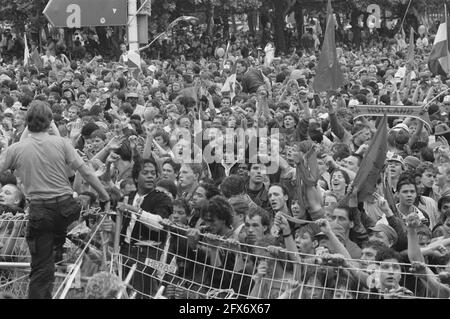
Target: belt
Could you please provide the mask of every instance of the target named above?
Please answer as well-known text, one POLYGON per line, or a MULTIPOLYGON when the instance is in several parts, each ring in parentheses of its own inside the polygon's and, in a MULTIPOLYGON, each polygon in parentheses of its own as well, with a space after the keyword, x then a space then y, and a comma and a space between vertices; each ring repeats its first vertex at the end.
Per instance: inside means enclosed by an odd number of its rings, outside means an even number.
POLYGON ((30 200, 30 203, 33 204, 57 204, 67 200, 74 197, 71 195, 63 195, 61 196, 60 196, 48 199, 34 199, 30 200))

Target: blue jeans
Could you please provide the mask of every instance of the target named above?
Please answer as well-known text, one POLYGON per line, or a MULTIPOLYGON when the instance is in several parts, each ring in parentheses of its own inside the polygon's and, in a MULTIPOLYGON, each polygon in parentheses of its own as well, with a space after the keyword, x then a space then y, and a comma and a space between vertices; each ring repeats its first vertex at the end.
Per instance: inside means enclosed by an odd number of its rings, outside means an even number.
POLYGON ((52 299, 52 294, 55 268, 54 261, 54 251, 61 251, 65 242, 67 227, 80 217, 81 205, 74 198, 68 198, 62 201, 49 203, 44 201, 37 203, 32 201, 30 205, 29 220, 26 237, 31 255, 31 269, 28 296, 29 299, 52 299))

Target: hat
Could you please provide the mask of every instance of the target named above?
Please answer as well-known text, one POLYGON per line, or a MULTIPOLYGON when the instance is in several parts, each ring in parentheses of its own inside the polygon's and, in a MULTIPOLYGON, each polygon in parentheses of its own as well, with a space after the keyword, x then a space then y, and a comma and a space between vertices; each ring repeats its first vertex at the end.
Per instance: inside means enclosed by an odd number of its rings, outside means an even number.
POLYGON ((395 245, 398 239, 398 236, 396 232, 391 226, 381 223, 377 223, 374 227, 368 228, 371 230, 375 232, 381 232, 385 233, 390 241, 395 245))
POLYGON ((450 130, 449 126, 445 123, 441 123, 435 127, 435 136, 438 136, 446 134, 450 132, 450 130))
POLYGON ((360 104, 358 100, 356 99, 351 99, 348 104, 348 107, 352 107, 356 106, 360 104))
POLYGON ((412 156, 408 156, 404 159, 404 163, 409 165, 413 167, 415 169, 419 166, 420 162, 420 160, 416 157, 412 156))
POLYGON ((404 123, 400 123, 396 125, 391 129, 394 130, 400 130, 402 129, 408 132, 409 134, 410 132, 409 127, 405 124, 404 123))
POLYGON ((385 159, 389 162, 390 161, 395 161, 401 163, 403 167, 405 164, 403 158, 399 155, 395 153, 389 152, 387 154, 387 159, 385 159))
POLYGON ((450 95, 446 95, 443 100, 443 103, 446 104, 450 104, 450 95))

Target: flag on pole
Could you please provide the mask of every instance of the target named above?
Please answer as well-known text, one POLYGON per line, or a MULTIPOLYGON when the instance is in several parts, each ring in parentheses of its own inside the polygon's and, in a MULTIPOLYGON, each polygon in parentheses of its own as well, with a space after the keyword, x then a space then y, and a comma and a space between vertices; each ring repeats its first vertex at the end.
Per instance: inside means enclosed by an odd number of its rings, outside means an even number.
POLYGON ((385 163, 387 151, 387 116, 385 114, 378 127, 377 131, 374 136, 366 153, 355 178, 352 185, 353 189, 357 191, 358 201, 361 202, 365 201, 367 197, 375 192, 378 177, 379 177, 385 163))
POLYGON ((133 78, 136 78, 134 79, 138 80, 138 77, 142 70, 141 69, 141 61, 140 54, 134 51, 129 51, 127 55, 128 60, 127 60, 126 64, 129 69, 131 70, 133 78))
POLYGON ((414 42, 414 30, 411 26, 410 33, 410 37, 408 50, 406 62, 411 63, 414 61, 415 52, 414 51, 415 47, 414 42))
POLYGON ((324 40, 322 48, 318 66, 316 70, 316 75, 313 84, 313 89, 317 92, 330 90, 334 90, 340 87, 344 84, 344 79, 339 62, 338 63, 335 40, 335 21, 331 5, 331 0, 328 0, 327 11, 327 22, 324 40))
POLYGON ((167 31, 171 31, 173 27, 175 27, 178 23, 182 21, 194 24, 195 23, 196 23, 200 20, 196 17, 192 16, 180 16, 170 23, 168 27, 167 26, 167 31))
POLYGON ((449 33, 450 25, 448 22, 448 18, 447 9, 445 9, 446 15, 445 23, 440 24, 438 31, 436 35, 431 53, 429 58, 428 65, 430 71, 435 75, 441 75, 446 76, 450 74, 450 48, 449 33))
POLYGON ((38 48, 36 47, 33 51, 31 55, 32 64, 36 67, 38 68, 42 68, 43 67, 43 63, 41 58, 39 52, 38 48))
POLYGON ((28 66, 30 62, 30 54, 28 46, 27 37, 26 33, 24 33, 24 61, 23 65, 26 66, 28 66))
POLYGON ((272 45, 271 43, 268 43, 265 48, 264 50, 265 52, 264 62, 264 66, 269 67, 272 63, 275 57, 275 49, 272 45))
POLYGON ((232 101, 236 94, 236 82, 237 78, 236 63, 234 63, 231 68, 230 73, 221 89, 221 93, 229 93, 230 98, 232 101))

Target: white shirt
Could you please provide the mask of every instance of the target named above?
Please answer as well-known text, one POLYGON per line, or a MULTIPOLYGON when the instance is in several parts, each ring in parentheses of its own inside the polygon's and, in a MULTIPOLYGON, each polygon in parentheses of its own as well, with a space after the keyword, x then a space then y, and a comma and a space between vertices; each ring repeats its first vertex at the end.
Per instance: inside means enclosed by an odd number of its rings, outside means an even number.
MULTIPOLYGON (((138 218, 137 219, 137 214, 133 213, 131 213, 131 219, 128 228, 127 227, 125 242, 129 244, 130 244, 130 241, 134 226, 138 218)), ((136 193, 135 197, 133 201, 132 206, 140 209, 140 207, 144 199, 147 194, 146 194, 142 196, 137 193, 136 193)))
POLYGON ((416 44, 418 48, 422 48, 427 47, 429 43, 427 38, 426 37, 422 38, 419 37, 416 42, 416 44))
POLYGON ((142 105, 136 105, 136 107, 133 113, 133 115, 138 115, 142 118, 144 118, 144 114, 146 109, 146 107, 142 105))

